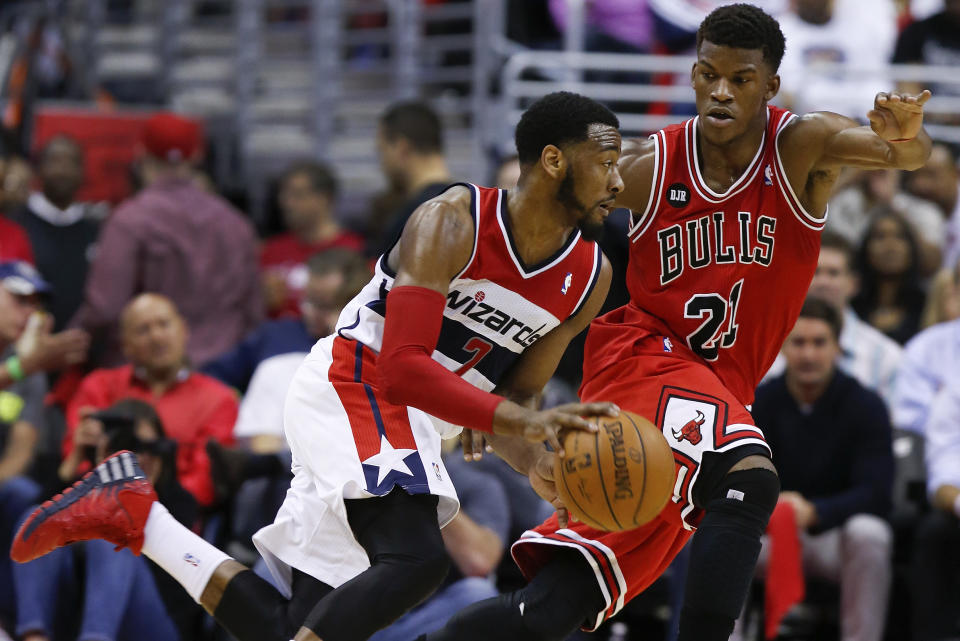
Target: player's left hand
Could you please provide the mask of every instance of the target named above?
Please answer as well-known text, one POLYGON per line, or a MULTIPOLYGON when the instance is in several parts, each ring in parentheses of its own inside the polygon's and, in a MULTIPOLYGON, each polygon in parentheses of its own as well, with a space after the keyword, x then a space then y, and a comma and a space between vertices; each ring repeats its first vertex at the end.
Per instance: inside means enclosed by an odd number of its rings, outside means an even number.
POLYGON ((492 451, 491 447, 485 444, 484 432, 464 428, 461 433, 461 442, 463 450, 463 456, 466 461, 477 461, 481 459, 485 450, 488 452, 492 451))
POLYGON ((566 507, 558 496, 554 479, 554 466, 557 455, 553 452, 544 450, 537 458, 529 471, 528 476, 532 489, 542 498, 553 505, 556 511, 560 528, 567 528, 570 517, 566 507))
POLYGON ((867 117, 874 132, 883 139, 889 141, 906 141, 915 138, 919 133, 923 123, 923 106, 930 98, 932 93, 928 90, 924 90, 918 95, 907 94, 898 92, 881 92, 876 95, 874 108, 867 113, 867 117))

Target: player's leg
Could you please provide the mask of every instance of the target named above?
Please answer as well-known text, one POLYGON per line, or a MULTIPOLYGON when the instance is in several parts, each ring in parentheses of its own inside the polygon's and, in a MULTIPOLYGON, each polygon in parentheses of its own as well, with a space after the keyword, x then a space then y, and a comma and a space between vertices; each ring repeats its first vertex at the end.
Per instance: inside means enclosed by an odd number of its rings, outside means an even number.
POLYGON ((716 461, 718 468, 727 470, 714 481, 707 472, 701 479, 694 498, 706 511, 693 538, 683 607, 681 611, 678 641, 719 641, 728 639, 745 602, 761 546, 760 539, 776 504, 779 493, 779 481, 772 462, 766 455, 752 454, 738 460, 728 467, 719 462, 730 457, 723 457, 716 461))
POLYGON ((242 641, 289 641, 284 633, 290 626, 285 617, 285 599, 268 583, 178 522, 157 500, 156 493, 137 464, 136 456, 129 452, 120 452, 109 457, 67 491, 42 505, 27 518, 16 535, 11 551, 12 559, 22 563, 37 558, 61 546, 78 541, 100 539, 145 555, 179 582, 191 597, 217 618, 218 622, 242 641), (244 603, 224 610, 221 605, 224 594, 242 594, 244 603), (234 585, 245 587, 239 592, 234 585))
POLYGON ((348 520, 355 537, 369 557, 370 567, 323 597, 307 616, 296 639, 321 639, 325 641, 360 641, 385 627, 432 594, 442 583, 449 568, 449 560, 444 547, 437 518, 437 497, 429 494, 410 494, 398 487, 383 497, 346 500, 348 520))
POLYGON ((454 615, 442 629, 419 638, 418 641, 486 641, 492 639, 507 641, 558 641, 566 638, 607 606, 594 573, 580 553, 562 549, 540 570, 530 583, 520 590, 474 604, 454 615))

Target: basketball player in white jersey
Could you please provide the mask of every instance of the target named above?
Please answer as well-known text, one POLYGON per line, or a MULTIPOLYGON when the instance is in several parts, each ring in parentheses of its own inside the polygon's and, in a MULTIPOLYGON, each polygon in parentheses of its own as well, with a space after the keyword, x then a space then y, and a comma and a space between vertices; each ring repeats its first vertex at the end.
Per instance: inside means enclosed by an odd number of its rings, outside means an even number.
POLYGON ((545 411, 532 410, 534 399, 553 372, 569 341, 587 326, 604 302, 612 273, 594 239, 623 185, 617 167, 621 143, 616 116, 594 100, 564 92, 543 97, 527 110, 515 130, 522 172, 517 190, 509 191, 458 184, 420 207, 407 224, 398 243, 379 260, 373 281, 342 312, 335 334, 319 341, 298 371, 287 395, 283 424, 293 456, 294 480, 274 523, 253 537, 281 589, 274 587, 176 522, 159 502, 128 451, 108 459, 65 494, 41 506, 22 526, 11 553, 16 561, 28 561, 69 542, 98 537, 145 554, 168 572, 233 635, 242 641, 360 641, 428 597, 444 579, 448 563, 439 529, 455 515, 459 503, 440 456, 440 439, 465 427, 486 432, 499 452, 548 499, 555 498, 552 487, 553 454, 542 445, 546 441, 562 456, 558 433, 566 429, 596 430, 582 416, 618 413, 610 403, 572 404, 545 411))

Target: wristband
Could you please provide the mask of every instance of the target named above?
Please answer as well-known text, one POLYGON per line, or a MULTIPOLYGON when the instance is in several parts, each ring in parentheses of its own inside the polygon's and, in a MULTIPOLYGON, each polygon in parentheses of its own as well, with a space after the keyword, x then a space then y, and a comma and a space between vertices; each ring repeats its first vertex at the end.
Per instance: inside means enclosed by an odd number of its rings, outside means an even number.
POLYGON ((22 364, 18 356, 14 355, 6 359, 5 364, 6 369, 13 381, 20 381, 24 379, 26 375, 23 369, 22 364))
POLYGON ((953 510, 955 514, 959 519, 960 517, 960 495, 958 495, 955 500, 953 504, 953 510))
POLYGON ((888 142, 893 143, 899 143, 910 142, 916 139, 914 138, 898 138, 900 139, 896 139, 888 140, 888 142))

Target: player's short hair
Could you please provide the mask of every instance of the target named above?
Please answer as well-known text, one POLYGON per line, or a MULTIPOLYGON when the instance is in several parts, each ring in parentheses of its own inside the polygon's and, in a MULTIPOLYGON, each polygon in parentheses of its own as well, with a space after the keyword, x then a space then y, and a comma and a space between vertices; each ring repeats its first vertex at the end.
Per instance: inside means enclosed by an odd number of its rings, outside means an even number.
POLYGON ((333 170, 330 166, 323 163, 311 160, 300 160, 288 167, 281 177, 280 184, 282 185, 297 174, 306 176, 313 190, 318 193, 325 195, 332 200, 336 198, 339 188, 339 183, 333 170))
POLYGON ((762 51, 764 59, 776 74, 782 60, 785 49, 785 39, 778 22, 763 10, 753 5, 738 3, 719 7, 710 13, 702 22, 697 32, 696 44, 698 53, 704 40, 717 45, 736 48, 751 49, 758 49, 762 51))
POLYGON ((813 296, 808 296, 805 300, 799 314, 799 318, 807 318, 821 320, 827 323, 835 339, 839 342, 839 338, 842 327, 842 318, 839 311, 835 307, 819 297, 813 296))
POLYGON ((590 98, 571 92, 560 91, 549 94, 539 99, 524 112, 515 130, 515 141, 520 163, 526 164, 538 161, 544 147, 548 145, 560 146, 586 140, 589 126, 593 124, 603 124, 619 129, 619 120, 609 108, 590 98))
POLYGON ((383 135, 388 141, 392 142, 401 137, 409 142, 415 151, 424 154, 443 153, 443 129, 441 121, 436 112, 426 103, 419 101, 406 101, 390 105, 380 118, 380 124, 383 135))
POLYGON ((856 271, 856 251, 852 244, 843 236, 831 230, 826 230, 821 233, 821 249, 831 249, 842 253, 845 258, 848 271, 856 271))

